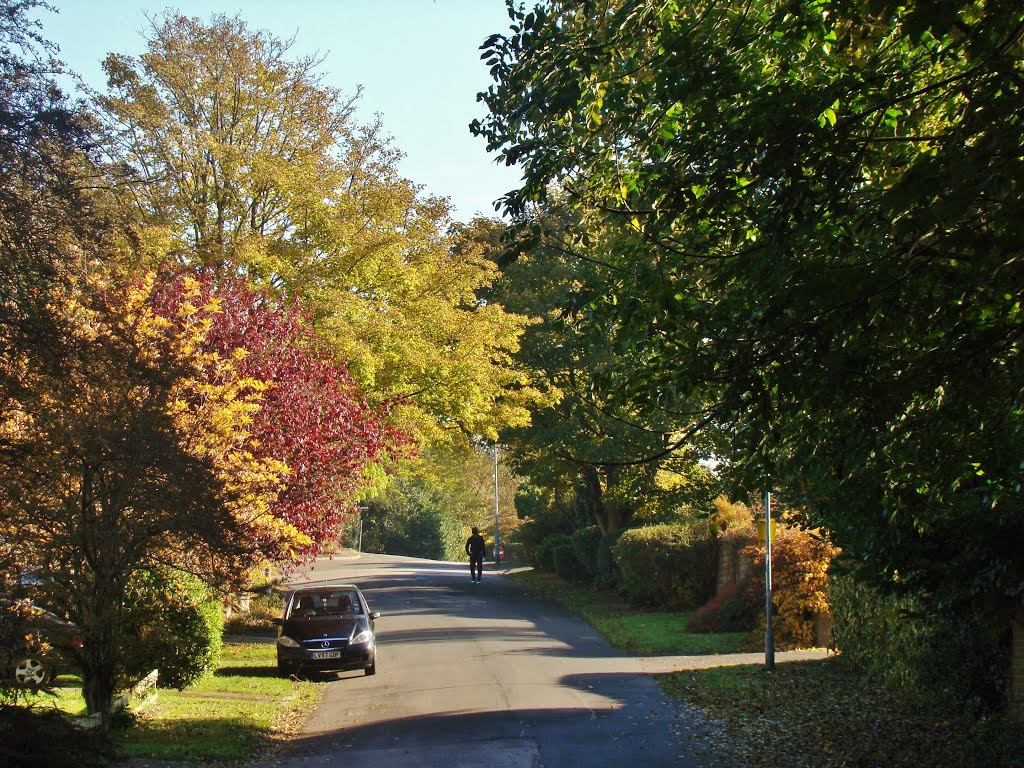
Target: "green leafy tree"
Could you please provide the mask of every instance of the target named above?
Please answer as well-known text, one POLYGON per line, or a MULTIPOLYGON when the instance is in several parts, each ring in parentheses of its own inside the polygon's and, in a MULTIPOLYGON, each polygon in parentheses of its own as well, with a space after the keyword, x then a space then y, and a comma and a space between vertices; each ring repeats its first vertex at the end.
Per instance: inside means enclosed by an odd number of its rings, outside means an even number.
MULTIPOLYGON (((374 551, 450 560, 465 559, 464 546, 471 527, 478 526, 488 539, 492 539, 495 520, 494 475, 493 453, 490 447, 464 443, 430 447, 415 461, 406 463, 397 470, 396 479, 383 494, 369 502, 370 527, 364 530, 364 548, 374 551)), ((520 525, 514 504, 519 482, 509 470, 499 450, 498 494, 500 535, 503 542, 520 525)))
MULTIPOLYGON (((585 512, 581 525, 598 525, 604 535, 637 523, 669 519, 679 515, 709 513, 716 493, 716 478, 698 462, 709 455, 713 442, 713 430, 681 436, 676 432, 677 416, 659 407, 656 401, 615 402, 596 392, 595 381, 608 366, 615 364, 615 351, 607 345, 607 329, 586 308, 592 298, 603 290, 608 265, 591 261, 574 240, 593 242, 607 237, 607 230, 586 229, 576 238, 565 224, 577 218, 554 204, 542 218, 548 237, 542 242, 524 235, 510 247, 502 278, 493 291, 499 301, 517 313, 539 318, 525 332, 518 358, 546 391, 545 402, 534 408, 530 425, 503 432, 513 449, 513 466, 536 488, 547 489, 549 512, 564 519, 567 504, 585 512)), ((533 514, 545 514, 543 508, 534 507, 533 514)))
POLYGON ((528 12, 511 5, 512 31, 485 44, 496 84, 481 96, 491 113, 473 126, 507 162, 522 164, 525 184, 505 200, 510 211, 525 214, 557 184, 586 217, 623 231, 622 247, 598 251, 613 268, 588 309, 604 323, 618 362, 601 373, 600 391, 627 403, 657 397, 675 412, 705 413, 699 403, 734 437, 722 458, 739 484, 754 487, 769 480, 799 502, 806 525, 826 528, 836 544, 862 561, 881 584, 927 588, 934 604, 980 614, 996 629, 1021 605, 1023 560, 1021 381, 1022 220, 1022 8, 1016 2, 704 2, 693 4, 617 0, 603 4, 548 2, 528 12))

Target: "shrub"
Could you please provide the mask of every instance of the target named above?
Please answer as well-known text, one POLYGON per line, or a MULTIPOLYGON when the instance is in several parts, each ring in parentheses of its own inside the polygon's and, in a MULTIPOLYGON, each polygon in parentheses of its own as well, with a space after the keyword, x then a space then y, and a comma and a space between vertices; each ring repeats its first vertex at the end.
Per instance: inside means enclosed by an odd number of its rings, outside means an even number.
POLYGON ((567 581, 580 581, 584 577, 571 537, 566 537, 568 539, 555 544, 551 547, 551 555, 555 573, 561 578, 567 581))
POLYGON ((923 592, 900 594, 885 591, 861 578, 847 563, 838 563, 829 574, 830 600, 834 625, 830 646, 840 651, 842 659, 868 675, 893 687, 966 703, 973 700, 996 705, 1004 698, 1007 685, 1006 672, 1009 665, 1008 637, 992 637, 981 629, 977 619, 966 612, 952 615, 941 609, 923 592))
POLYGON ((757 623, 757 615, 758 605, 751 600, 749 591, 744 588, 729 587, 714 597, 692 615, 687 624, 687 632, 696 633, 740 632, 754 629, 757 623))
MULTIPOLYGON (((791 528, 779 524, 772 540, 772 582, 773 630, 776 644, 780 649, 812 647, 815 643, 815 623, 818 617, 829 613, 827 568, 837 551, 832 544, 818 534, 791 528)), ((759 542, 753 542, 743 552, 753 563, 753 571, 747 587, 750 600, 764 600, 764 585, 765 546, 759 542)))
POLYGON ((617 529, 602 535, 598 545, 594 583, 598 588, 616 591, 622 591, 622 573, 615 560, 613 550, 625 529, 617 529))
POLYGON ((563 533, 557 533, 548 536, 541 541, 534 549, 534 558, 533 562, 534 566, 541 570, 552 572, 556 572, 556 565, 554 555, 554 549, 560 546, 568 546, 572 548, 571 535, 563 533))
POLYGON ((599 551, 602 539, 601 529, 596 525, 581 529, 572 534, 572 543, 580 572, 581 576, 591 580, 598 574, 599 551))
POLYGON ((687 608, 702 604, 710 598, 714 591, 717 549, 714 542, 706 537, 706 527, 662 524, 625 531, 613 549, 615 560, 621 570, 624 594, 632 602, 669 608, 687 608))
POLYGON ((141 572, 132 580, 127 591, 130 604, 128 624, 125 628, 124 671, 130 683, 157 668, 161 685, 181 689, 196 681, 215 666, 220 655, 224 622, 223 607, 203 582, 190 574, 168 569, 141 572))

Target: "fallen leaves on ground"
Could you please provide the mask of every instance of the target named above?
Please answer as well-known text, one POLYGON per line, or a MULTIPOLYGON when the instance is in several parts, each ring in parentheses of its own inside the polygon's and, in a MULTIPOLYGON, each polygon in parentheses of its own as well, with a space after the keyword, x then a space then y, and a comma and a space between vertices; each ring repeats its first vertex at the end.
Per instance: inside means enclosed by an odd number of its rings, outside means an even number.
POLYGON ((997 713, 931 702, 872 683, 834 658, 824 661, 779 664, 770 674, 758 666, 726 667, 673 673, 660 679, 668 691, 698 708, 712 724, 710 753, 721 764, 739 768, 919 768, 930 766, 953 768, 1024 768, 1024 728, 997 713))

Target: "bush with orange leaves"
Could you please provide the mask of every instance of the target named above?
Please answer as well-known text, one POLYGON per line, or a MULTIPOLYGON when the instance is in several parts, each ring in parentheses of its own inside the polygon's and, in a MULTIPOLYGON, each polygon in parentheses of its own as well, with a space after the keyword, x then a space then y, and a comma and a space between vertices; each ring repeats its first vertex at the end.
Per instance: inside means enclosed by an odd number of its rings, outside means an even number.
MULTIPOLYGON (((820 615, 829 613, 827 572, 830 562, 839 550, 817 531, 807 531, 787 526, 779 523, 772 538, 772 576, 773 628, 776 645, 780 650, 813 647, 815 643, 815 620, 820 615)), ((765 546, 763 542, 754 541, 742 551, 755 564, 747 587, 749 599, 760 599, 763 606, 765 586, 764 578, 765 546)), ((760 624, 763 630, 766 621, 761 613, 760 624)))

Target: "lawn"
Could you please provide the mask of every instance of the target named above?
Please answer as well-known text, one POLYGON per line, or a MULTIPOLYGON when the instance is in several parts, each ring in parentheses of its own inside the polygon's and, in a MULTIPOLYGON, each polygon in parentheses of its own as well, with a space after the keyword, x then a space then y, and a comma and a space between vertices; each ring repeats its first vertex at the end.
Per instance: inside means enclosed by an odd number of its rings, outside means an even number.
POLYGON ((647 611, 638 609, 611 593, 598 591, 585 586, 569 584, 553 574, 530 570, 513 573, 511 577, 526 590, 558 602, 582 617, 605 636, 615 647, 632 654, 648 656, 655 655, 703 655, 733 653, 756 650, 751 633, 698 634, 685 631, 692 612, 662 611, 647 611))
POLYGON ((160 689, 155 701, 148 704, 138 713, 136 725, 119 733, 117 756, 170 760, 238 759, 251 756, 298 730, 305 716, 320 700, 321 690, 315 682, 284 679, 277 675, 273 644, 244 643, 240 644, 225 644, 219 668, 194 686, 182 691, 160 689))
MULTIPOLYGON (((274 643, 225 643, 218 669, 185 691, 158 688, 157 695, 131 714, 128 723, 123 717, 114 733, 116 755, 121 758, 145 758, 157 760, 235 760, 250 757, 264 751, 296 732, 301 726, 305 716, 321 699, 322 686, 310 681, 293 681, 277 675, 274 643)), ((35 694, 29 699, 36 707, 53 707, 75 718, 86 714, 80 688, 81 682, 76 676, 59 678, 53 692, 35 694)))

